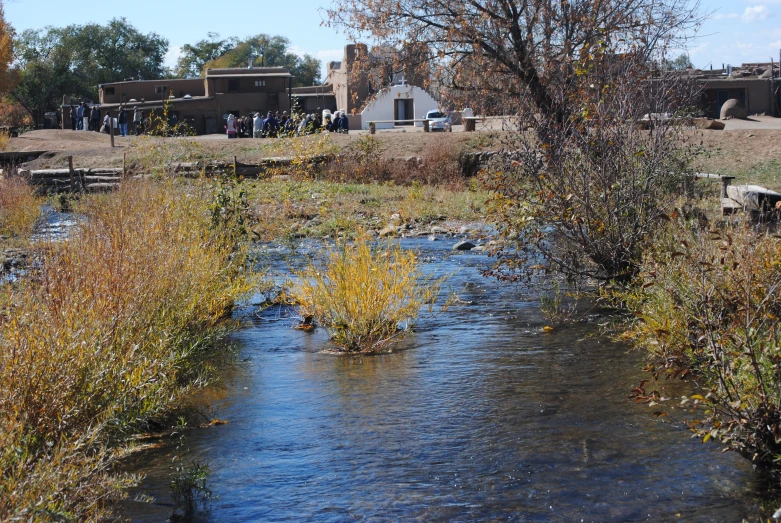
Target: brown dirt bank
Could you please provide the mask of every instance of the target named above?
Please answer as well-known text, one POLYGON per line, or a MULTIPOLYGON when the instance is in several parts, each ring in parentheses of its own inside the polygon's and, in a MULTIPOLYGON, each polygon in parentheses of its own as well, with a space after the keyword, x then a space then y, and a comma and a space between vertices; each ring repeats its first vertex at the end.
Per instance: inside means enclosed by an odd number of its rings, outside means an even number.
MULTIPOLYGON (((117 147, 111 148, 109 137, 98 133, 64 130, 40 130, 27 133, 18 138, 11 139, 9 151, 49 151, 35 161, 26 163, 25 168, 38 169, 67 167, 67 157, 72 154, 75 167, 121 167, 123 153, 133 154, 137 149, 136 137, 114 137, 117 147)), ((500 147, 501 133, 449 133, 393 132, 374 135, 381 145, 383 155, 389 157, 415 156, 432 147, 450 147, 466 150, 485 150, 500 147)), ((232 160, 235 155, 243 163, 253 163, 269 157, 285 155, 279 149, 279 141, 272 139, 245 139, 227 140, 224 136, 212 135, 195 137, 191 139, 200 149, 200 155, 209 160, 232 160)), ((348 149, 366 134, 330 134, 329 139, 337 149, 348 149)), ((312 135, 301 139, 306 142, 316 140, 312 135)), ((179 138, 167 138, 174 141, 179 138)))
MULTIPOLYGON (((777 190, 781 189, 781 129, 728 129, 723 131, 693 131, 689 133, 690 143, 700 149, 694 166, 698 171, 737 176, 738 181, 756 183, 777 190)), ((109 137, 96 133, 65 130, 38 130, 10 140, 9 151, 44 150, 50 152, 24 166, 34 169, 67 167, 67 156, 73 155, 75 167, 121 167, 124 151, 130 156, 137 150, 136 138, 115 137, 116 148, 111 148, 109 137)), ((500 148, 503 133, 498 131, 471 133, 436 133, 404 132, 382 133, 375 135, 385 157, 416 156, 431 148, 452 148, 456 150, 487 150, 500 148)), ((279 151, 279 141, 247 139, 228 140, 220 135, 193 137, 204 160, 231 160, 235 155, 241 162, 252 163, 268 157, 284 155, 284 151, 279 151)), ((333 135, 329 139, 338 150, 350 149, 365 134, 333 135)), ((311 136, 301 140, 311 141, 316 138, 311 136)))

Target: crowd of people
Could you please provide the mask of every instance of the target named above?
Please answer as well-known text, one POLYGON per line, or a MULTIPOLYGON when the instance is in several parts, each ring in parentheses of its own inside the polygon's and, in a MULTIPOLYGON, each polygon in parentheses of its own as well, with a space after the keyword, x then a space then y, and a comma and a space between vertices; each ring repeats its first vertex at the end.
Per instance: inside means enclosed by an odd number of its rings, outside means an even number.
MULTIPOLYGON (((108 110, 102 114, 98 106, 90 107, 86 102, 82 102, 77 106, 71 106, 70 113, 71 126, 72 130, 86 131, 110 134, 112 123, 115 128, 115 133, 120 136, 130 136, 131 132, 137 136, 142 134, 151 127, 150 115, 146 115, 137 106, 130 110, 123 106, 119 110, 113 123, 112 116, 108 110), (132 132, 129 126, 132 122, 132 132)), ((169 125, 175 127, 178 122, 175 114, 169 118, 169 125)))
POLYGON ((277 112, 268 112, 265 118, 258 111, 250 116, 237 117, 230 113, 226 119, 225 130, 229 138, 273 138, 283 136, 300 136, 322 132, 338 132, 345 133, 349 132, 349 122, 344 112, 338 111, 333 117, 326 115, 324 121, 315 113, 288 115, 287 111, 283 111, 281 115, 277 112))
MULTIPOLYGON (((344 111, 338 111, 332 115, 327 113, 322 120, 317 113, 288 115, 286 110, 281 115, 277 112, 268 112, 265 118, 258 111, 250 116, 239 117, 229 114, 226 119, 225 129, 229 138, 274 138, 284 136, 300 136, 324 132, 349 133, 349 121, 344 111)), ((77 106, 71 106, 70 117, 73 130, 79 130, 106 133, 110 133, 113 124, 118 136, 129 136, 131 132, 138 137, 151 128, 150 115, 146 115, 137 106, 130 110, 122 105, 113 121, 110 111, 101 112, 98 106, 90 106, 84 101, 77 106)), ((175 114, 169 120, 169 126, 174 129, 178 123, 175 114)))

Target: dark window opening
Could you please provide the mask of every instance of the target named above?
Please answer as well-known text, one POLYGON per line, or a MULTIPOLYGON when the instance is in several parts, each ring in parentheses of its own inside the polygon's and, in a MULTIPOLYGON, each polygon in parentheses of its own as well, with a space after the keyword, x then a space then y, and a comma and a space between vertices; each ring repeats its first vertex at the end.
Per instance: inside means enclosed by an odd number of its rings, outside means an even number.
POLYGON ((105 95, 109 96, 113 96, 115 93, 115 88, 111 87, 113 88, 105 88, 104 93, 105 95))
POLYGON ((239 92, 239 80, 237 79, 230 79, 228 82, 228 92, 230 93, 234 93, 239 92))

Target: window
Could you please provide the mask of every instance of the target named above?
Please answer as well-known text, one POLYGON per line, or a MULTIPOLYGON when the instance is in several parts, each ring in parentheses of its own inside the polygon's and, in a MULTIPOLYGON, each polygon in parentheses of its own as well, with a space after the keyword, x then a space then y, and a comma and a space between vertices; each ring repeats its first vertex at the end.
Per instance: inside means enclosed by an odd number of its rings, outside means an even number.
POLYGON ((155 89, 155 94, 164 94, 168 93, 169 89, 169 87, 167 86, 156 86, 155 89))
POLYGON ((265 87, 266 85, 266 81, 264 80, 256 80, 255 83, 255 87, 265 87))
POLYGON ((229 93, 239 92, 239 80, 237 79, 229 79, 228 85, 228 89, 229 93))
POLYGON ((115 93, 115 88, 111 87, 112 88, 105 88, 104 94, 107 96, 113 96, 115 93))

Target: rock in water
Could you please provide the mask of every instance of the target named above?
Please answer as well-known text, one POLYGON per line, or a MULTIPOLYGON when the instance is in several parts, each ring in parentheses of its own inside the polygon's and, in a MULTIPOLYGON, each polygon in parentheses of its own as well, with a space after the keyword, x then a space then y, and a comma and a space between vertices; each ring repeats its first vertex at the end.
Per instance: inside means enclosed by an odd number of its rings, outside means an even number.
POLYGON ((379 236, 382 237, 393 236, 397 234, 397 228, 391 225, 383 229, 378 232, 379 236))
POLYGON ((474 243, 468 240, 464 240, 459 242, 455 244, 452 250, 456 251, 469 251, 475 248, 476 246, 474 243))

